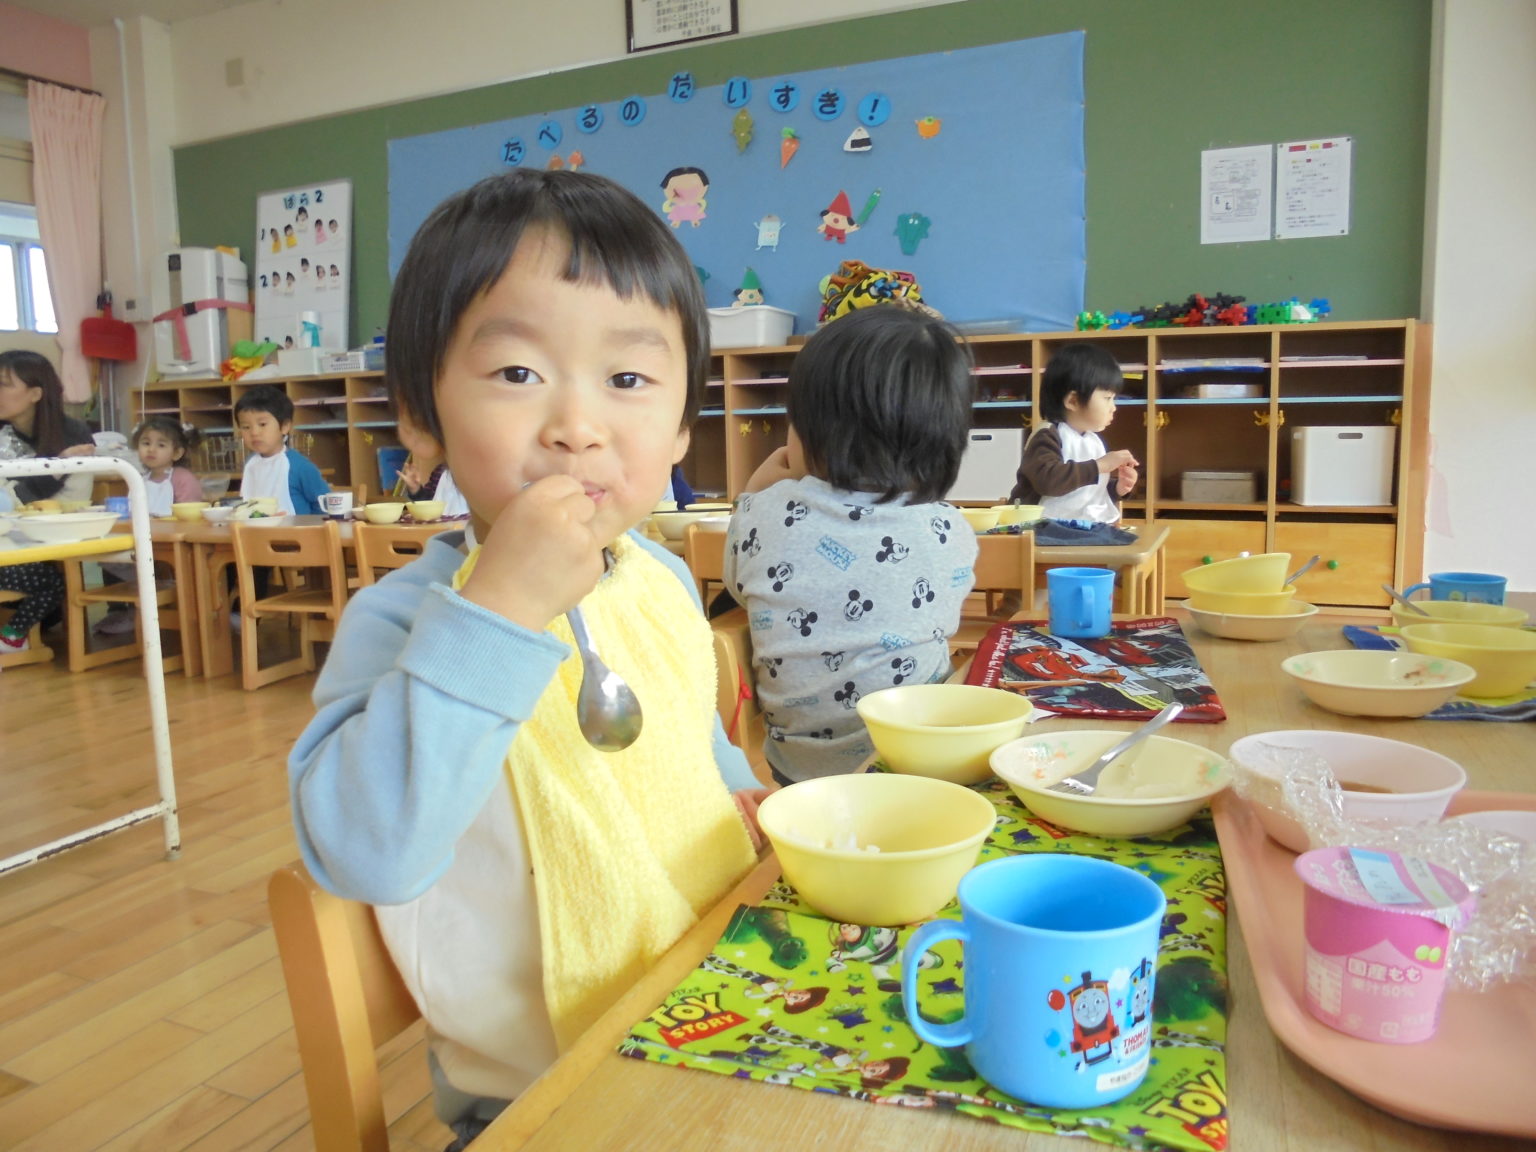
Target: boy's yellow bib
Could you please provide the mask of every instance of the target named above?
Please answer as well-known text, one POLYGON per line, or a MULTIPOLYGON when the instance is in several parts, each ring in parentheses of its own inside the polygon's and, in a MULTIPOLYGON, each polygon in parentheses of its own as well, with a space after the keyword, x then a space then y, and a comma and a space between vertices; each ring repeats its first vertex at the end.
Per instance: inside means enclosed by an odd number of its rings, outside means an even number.
MULTIPOLYGON (((613 754, 594 750, 582 737, 575 717, 582 667, 564 616, 553 621, 548 631, 573 648, 508 749, 506 769, 522 822, 534 871, 541 937, 545 999, 562 1051, 636 980, 755 862, 748 834, 716 767, 712 749, 716 674, 710 628, 677 576, 628 538, 614 544, 618 563, 580 605, 595 646, 606 663, 629 683, 643 706, 643 733, 628 749, 613 754)), ((453 588, 461 587, 479 559, 477 548, 454 575, 453 588)))

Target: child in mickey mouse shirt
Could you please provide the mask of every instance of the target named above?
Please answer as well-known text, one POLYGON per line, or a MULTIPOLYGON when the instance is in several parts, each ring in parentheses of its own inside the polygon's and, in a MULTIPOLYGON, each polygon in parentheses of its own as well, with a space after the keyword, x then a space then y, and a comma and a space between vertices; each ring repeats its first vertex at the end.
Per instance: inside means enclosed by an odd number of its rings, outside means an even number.
POLYGON ((977 546, 973 531, 957 510, 941 500, 955 481, 970 425, 973 384, 966 352, 949 326, 932 317, 894 306, 876 306, 851 313, 815 333, 794 361, 789 382, 787 445, 775 451, 750 478, 730 525, 724 572, 726 587, 749 612, 757 692, 768 725, 767 760, 779 783, 857 770, 874 749, 854 708, 860 696, 897 685, 942 680, 950 671, 948 640, 958 627, 962 602, 971 590, 977 546))

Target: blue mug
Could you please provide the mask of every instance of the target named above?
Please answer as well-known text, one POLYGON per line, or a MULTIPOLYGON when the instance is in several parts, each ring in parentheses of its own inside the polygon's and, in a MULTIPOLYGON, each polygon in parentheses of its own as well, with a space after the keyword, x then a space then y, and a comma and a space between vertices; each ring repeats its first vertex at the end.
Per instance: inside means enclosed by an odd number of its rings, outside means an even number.
POLYGON ((1069 638, 1099 638, 1110 632, 1115 573, 1112 569, 1092 568, 1055 568, 1047 571, 1049 626, 1052 635, 1069 638))
POLYGON ((902 956, 902 994, 907 1019, 921 1039, 944 1048, 964 1045, 972 1067, 990 1085, 1022 1101, 1048 1108, 1090 1108, 1116 1101, 1137 1089, 1149 1067, 1156 962, 1165 898, 1160 888, 1143 874, 1111 861, 1068 854, 1032 853, 992 860, 973 869, 959 883, 962 920, 930 920, 913 934, 902 956), (950 1023, 932 1023, 919 1013, 919 999, 935 1008, 942 997, 917 983, 925 953, 946 938, 960 941, 964 951, 964 1015, 950 1023))
POLYGON ((130 505, 129 498, 125 496, 110 496, 105 499, 104 506, 106 511, 114 514, 120 519, 130 519, 130 505))
POLYGON ((1493 574, 1466 572, 1432 573, 1427 582, 1414 584, 1403 592, 1404 598, 1411 597, 1416 590, 1429 589, 1431 599, 1500 605, 1504 604, 1507 579, 1493 574))

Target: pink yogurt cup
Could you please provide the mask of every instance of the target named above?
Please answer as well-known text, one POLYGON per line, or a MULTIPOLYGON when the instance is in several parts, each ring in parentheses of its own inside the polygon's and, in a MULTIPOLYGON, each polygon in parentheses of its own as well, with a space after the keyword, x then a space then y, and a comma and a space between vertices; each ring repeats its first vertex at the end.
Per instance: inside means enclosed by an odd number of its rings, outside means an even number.
POLYGON ((1331 846, 1303 853, 1293 864, 1304 885, 1305 961, 1305 1001, 1310 1014, 1334 1029, 1366 1040, 1402 1044, 1422 1042, 1435 1034, 1446 977, 1446 966, 1452 933, 1468 922, 1476 900, 1459 878, 1442 867, 1394 852, 1331 846))

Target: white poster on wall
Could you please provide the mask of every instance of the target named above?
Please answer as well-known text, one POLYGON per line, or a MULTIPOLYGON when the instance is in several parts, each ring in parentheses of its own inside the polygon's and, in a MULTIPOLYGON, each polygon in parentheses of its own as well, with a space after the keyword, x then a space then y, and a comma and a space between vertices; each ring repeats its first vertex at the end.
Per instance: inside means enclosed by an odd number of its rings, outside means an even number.
POLYGON ((1283 143, 1277 146, 1276 201, 1276 239, 1348 235, 1350 228, 1352 137, 1340 137, 1283 143))
POLYGON ((1271 236, 1273 169, 1273 145, 1262 145, 1201 151, 1201 244, 1211 244, 1269 240, 1271 236))
POLYGON ((258 198, 253 290, 255 339, 272 341, 282 349, 309 346, 338 351, 348 349, 351 210, 352 188, 350 181, 335 181, 263 193, 258 198))

